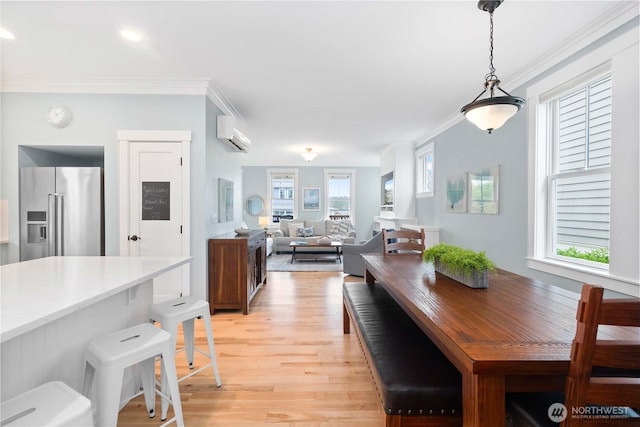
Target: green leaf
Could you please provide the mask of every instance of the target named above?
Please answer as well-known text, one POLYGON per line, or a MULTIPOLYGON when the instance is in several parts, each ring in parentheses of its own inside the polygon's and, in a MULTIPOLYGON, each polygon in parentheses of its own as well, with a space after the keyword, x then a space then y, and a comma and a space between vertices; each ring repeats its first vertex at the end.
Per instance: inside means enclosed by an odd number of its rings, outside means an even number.
POLYGON ((449 270, 455 274, 462 274, 467 277, 471 276, 474 269, 480 272, 487 270, 493 273, 496 268, 495 263, 488 258, 484 251, 480 252, 476 252, 469 249, 443 243, 427 248, 423 253, 423 260, 426 262, 434 262, 437 260, 441 263, 446 265, 449 270))

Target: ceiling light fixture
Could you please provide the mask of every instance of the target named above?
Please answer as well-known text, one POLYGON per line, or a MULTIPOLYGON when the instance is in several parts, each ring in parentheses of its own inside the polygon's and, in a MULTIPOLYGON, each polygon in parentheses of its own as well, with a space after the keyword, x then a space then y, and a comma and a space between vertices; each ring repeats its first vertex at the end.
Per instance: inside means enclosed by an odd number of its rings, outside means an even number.
POLYGON ((120 33, 121 37, 122 37, 127 40, 134 42, 139 42, 143 39, 142 38, 141 34, 137 31, 130 29, 122 29, 120 33))
POLYGON ((493 13, 500 5, 505 0, 480 0, 478 3, 478 8, 489 13, 490 17, 490 42, 489 73, 485 76, 484 91, 479 94, 472 102, 462 107, 461 111, 465 117, 479 128, 487 131, 490 135, 493 130, 500 128, 507 120, 516 114, 525 103, 523 98, 512 96, 501 88, 499 87, 500 81, 495 73, 495 68, 493 64, 493 13), (498 90, 507 96, 493 96, 496 90, 498 90), (488 91, 489 91, 489 98, 478 99, 488 91))
POLYGON ((305 161, 310 162, 315 159, 315 158, 317 155, 317 153, 313 153, 312 150, 312 148, 306 148, 306 151, 300 154, 305 159, 305 161))

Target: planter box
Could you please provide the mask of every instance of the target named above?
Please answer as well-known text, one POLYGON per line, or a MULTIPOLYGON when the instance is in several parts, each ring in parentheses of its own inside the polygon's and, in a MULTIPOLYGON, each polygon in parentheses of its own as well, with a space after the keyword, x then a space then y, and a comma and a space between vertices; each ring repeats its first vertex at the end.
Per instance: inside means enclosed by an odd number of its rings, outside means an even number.
POLYGON ((486 269, 482 271, 476 271, 474 270, 470 276, 466 276, 463 274, 455 274, 449 271, 446 264, 441 264, 439 260, 435 260, 434 265, 435 271, 436 271, 448 277, 469 287, 474 288, 488 288, 488 272, 486 269))

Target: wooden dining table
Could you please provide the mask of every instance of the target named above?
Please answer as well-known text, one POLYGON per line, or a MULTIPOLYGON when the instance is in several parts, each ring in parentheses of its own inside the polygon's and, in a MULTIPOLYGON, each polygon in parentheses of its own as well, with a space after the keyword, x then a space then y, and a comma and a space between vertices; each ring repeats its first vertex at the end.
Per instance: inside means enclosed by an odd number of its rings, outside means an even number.
MULTIPOLYGON (((469 427, 494 427, 504 425, 505 415, 505 393, 523 391, 562 391, 569 368, 571 344, 576 330, 576 316, 579 294, 499 269, 489 275, 489 286, 485 289, 470 288, 434 271, 432 264, 423 262, 419 254, 364 254, 366 268, 365 279, 368 283, 379 282, 462 374, 463 425, 469 427)), ((598 336, 602 338, 622 339, 631 337, 607 328, 603 327, 598 336)))

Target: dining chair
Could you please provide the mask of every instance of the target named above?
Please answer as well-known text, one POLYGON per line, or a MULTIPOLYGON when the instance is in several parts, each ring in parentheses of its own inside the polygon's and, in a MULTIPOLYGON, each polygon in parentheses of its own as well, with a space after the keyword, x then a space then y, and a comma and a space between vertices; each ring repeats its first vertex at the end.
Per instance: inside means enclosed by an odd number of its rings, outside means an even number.
POLYGON ((608 336, 615 336, 617 328, 626 327, 640 328, 640 298, 603 299, 604 288, 597 286, 584 284, 577 312, 577 328, 572 344, 569 373, 565 385, 564 400, 559 396, 549 393, 516 393, 507 398, 507 411, 516 419, 514 425, 551 425, 562 421, 561 427, 572 427, 614 425, 640 425, 640 418, 636 412, 640 406, 640 329, 636 335, 637 339, 629 341, 625 340, 598 339, 599 326, 606 326, 608 336))
MULTIPOLYGON (((596 405, 614 408, 640 408, 640 343, 640 335, 635 341, 601 340, 597 339, 599 325, 608 325, 618 327, 640 327, 640 299, 603 299, 604 288, 587 284, 582 287, 582 293, 577 313, 577 330, 572 346, 570 369, 565 388, 565 405, 569 412, 564 424, 565 427, 570 427, 587 425, 587 418, 572 416, 572 408, 585 408, 589 405, 596 405), (612 370, 605 376, 592 376, 593 368, 612 370)), ((607 419, 607 423, 619 421, 622 426, 629 418, 621 417, 607 419)), ((636 419, 636 425, 640 425, 640 419, 636 419)))
POLYGON ((403 229, 399 230, 389 229, 382 229, 383 241, 383 253, 423 252, 425 248, 425 236, 424 229, 420 229, 419 231, 403 229))

